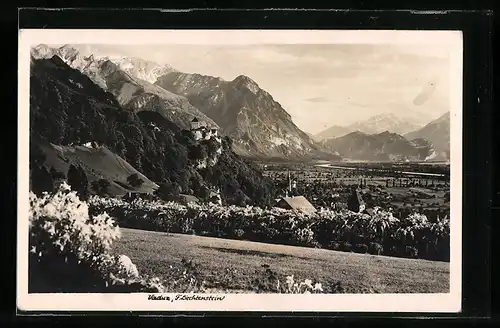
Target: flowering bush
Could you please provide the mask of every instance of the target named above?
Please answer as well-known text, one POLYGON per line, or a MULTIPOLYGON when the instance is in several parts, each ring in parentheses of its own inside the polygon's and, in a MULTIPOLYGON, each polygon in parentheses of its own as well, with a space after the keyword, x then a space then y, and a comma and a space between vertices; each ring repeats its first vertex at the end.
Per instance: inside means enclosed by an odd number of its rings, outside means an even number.
POLYGON ((313 282, 309 279, 306 279, 302 282, 298 283, 294 281, 294 277, 293 275, 287 276, 286 280, 286 284, 284 293, 291 294, 305 294, 318 293, 322 293, 323 291, 321 283, 315 283, 313 286, 313 282))
POLYGON ((82 292, 129 291, 162 291, 162 286, 157 280, 141 277, 136 267, 126 255, 114 255, 110 253, 111 243, 120 237, 120 229, 106 212, 93 216, 89 216, 88 205, 79 199, 75 192, 71 191, 69 185, 63 183, 55 194, 44 194, 41 198, 30 192, 29 227, 29 272, 30 292, 82 292))
POLYGON ((420 258, 449 261, 449 220, 445 218, 431 223, 424 215, 414 214, 402 219, 395 218, 392 213, 374 207, 372 215, 357 213, 345 210, 336 211, 324 209, 312 214, 308 214, 279 208, 264 209, 257 207, 220 206, 212 203, 183 205, 173 202, 150 201, 137 199, 129 203, 122 200, 95 196, 89 198, 89 205, 94 213, 109 213, 118 220, 120 226, 148 230, 177 233, 191 233, 210 236, 303 246, 330 248, 334 247, 346 251, 356 251, 404 257, 416 257, 415 252, 408 252, 407 247, 415 248, 420 258), (351 245, 365 245, 355 248, 351 245))

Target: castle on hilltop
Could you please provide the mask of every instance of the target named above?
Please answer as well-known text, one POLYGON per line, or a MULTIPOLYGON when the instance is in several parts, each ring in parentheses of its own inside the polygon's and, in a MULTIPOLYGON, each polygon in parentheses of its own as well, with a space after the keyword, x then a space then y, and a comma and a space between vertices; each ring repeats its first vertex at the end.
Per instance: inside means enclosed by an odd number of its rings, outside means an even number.
POLYGON ((191 120, 190 125, 190 129, 194 136, 197 141, 204 139, 204 140, 208 140, 212 137, 218 137, 218 132, 217 128, 211 127, 208 126, 206 122, 202 121, 201 121, 196 117, 191 120))

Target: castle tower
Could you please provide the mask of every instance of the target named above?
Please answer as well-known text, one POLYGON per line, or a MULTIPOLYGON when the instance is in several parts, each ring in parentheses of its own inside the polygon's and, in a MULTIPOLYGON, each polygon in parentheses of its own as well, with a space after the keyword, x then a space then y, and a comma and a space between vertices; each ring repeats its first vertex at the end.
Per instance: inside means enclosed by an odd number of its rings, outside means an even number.
POLYGON ((195 130, 201 127, 202 125, 202 124, 196 117, 194 118, 193 119, 190 124, 191 126, 191 130, 195 130))

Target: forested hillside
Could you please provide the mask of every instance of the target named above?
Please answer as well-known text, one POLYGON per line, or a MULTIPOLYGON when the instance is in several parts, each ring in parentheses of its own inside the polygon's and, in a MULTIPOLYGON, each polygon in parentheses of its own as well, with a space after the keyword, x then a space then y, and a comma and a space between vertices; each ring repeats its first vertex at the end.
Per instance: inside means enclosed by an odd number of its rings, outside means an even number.
POLYGON ((244 200, 255 204, 268 205, 273 197, 272 186, 269 180, 263 177, 257 168, 246 162, 231 151, 231 141, 228 137, 218 141, 212 139, 197 143, 189 131, 181 130, 173 123, 156 112, 144 111, 138 113, 122 108, 113 95, 103 90, 83 74, 67 65, 59 57, 55 56, 50 59, 32 59, 30 87, 30 121, 32 148, 36 146, 38 140, 56 145, 75 146, 91 143, 99 147, 105 147, 123 159, 149 179, 160 186, 159 192, 168 194, 187 193, 202 197, 207 196, 207 190, 219 188, 227 201, 240 203, 244 200), (210 165, 199 169, 198 162, 209 157, 215 159, 210 165))

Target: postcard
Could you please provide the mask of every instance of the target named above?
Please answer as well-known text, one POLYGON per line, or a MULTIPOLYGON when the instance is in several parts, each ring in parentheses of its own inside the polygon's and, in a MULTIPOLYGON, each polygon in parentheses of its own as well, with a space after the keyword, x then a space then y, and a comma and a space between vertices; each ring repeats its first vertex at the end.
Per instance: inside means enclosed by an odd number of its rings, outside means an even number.
POLYGON ((25 29, 19 31, 18 256, 18 308, 25 311, 150 311, 381 312, 459 312, 461 308, 462 134, 462 36, 460 31, 349 30, 84 30, 25 29))

